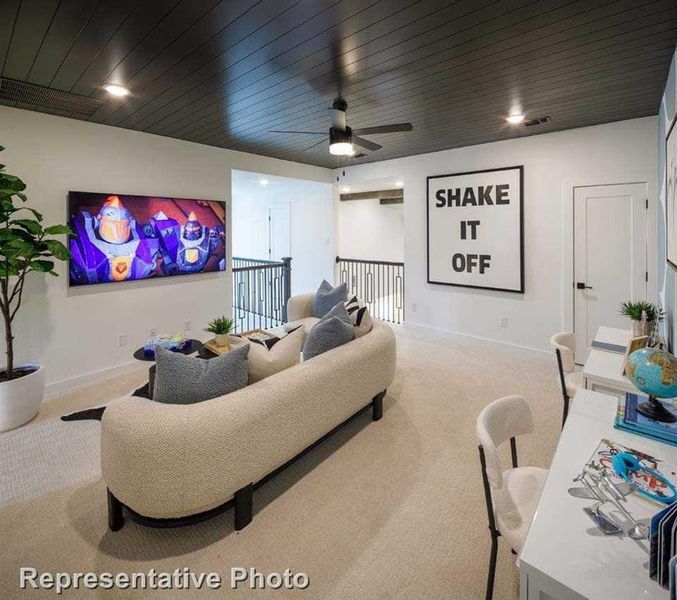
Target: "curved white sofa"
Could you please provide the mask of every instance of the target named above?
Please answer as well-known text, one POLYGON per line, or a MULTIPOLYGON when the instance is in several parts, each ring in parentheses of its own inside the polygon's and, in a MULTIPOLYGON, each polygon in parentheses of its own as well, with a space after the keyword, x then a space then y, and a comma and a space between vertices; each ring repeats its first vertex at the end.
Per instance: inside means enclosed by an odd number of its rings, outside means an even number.
MULTIPOLYGON (((395 373, 396 347, 394 334, 387 324, 376 321, 371 332, 344 345, 225 396, 191 405, 164 404, 137 397, 120 398, 107 406, 102 419, 101 440, 102 475, 108 487, 109 525, 113 531, 123 526, 123 507, 133 519, 152 526, 174 526, 206 518, 234 504, 236 528, 241 530, 251 519, 252 491, 257 484, 362 409, 372 404, 376 421, 381 417, 383 396, 395 373)), ((293 308, 297 303, 290 301, 293 317, 302 318, 306 314, 293 308)))

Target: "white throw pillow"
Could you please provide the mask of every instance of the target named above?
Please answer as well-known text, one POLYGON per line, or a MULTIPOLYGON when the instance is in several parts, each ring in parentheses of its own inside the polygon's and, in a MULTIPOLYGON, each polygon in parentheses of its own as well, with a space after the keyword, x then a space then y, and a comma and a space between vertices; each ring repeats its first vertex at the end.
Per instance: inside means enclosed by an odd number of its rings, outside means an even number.
POLYGON ((366 305, 358 300, 356 296, 354 296, 345 303, 346 309, 350 317, 354 327, 356 339, 366 334, 373 328, 373 320, 366 305))
POLYGON ((248 366, 249 384, 253 383, 292 366, 299 364, 301 352, 305 338, 305 329, 301 326, 280 339, 269 348, 262 343, 250 341, 250 348, 248 360, 248 366))

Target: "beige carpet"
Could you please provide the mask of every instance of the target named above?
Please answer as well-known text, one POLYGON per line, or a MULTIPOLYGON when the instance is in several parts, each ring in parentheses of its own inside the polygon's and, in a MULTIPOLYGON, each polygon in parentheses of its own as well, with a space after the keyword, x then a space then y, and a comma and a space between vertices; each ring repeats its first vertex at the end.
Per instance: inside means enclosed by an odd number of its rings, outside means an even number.
MULTIPOLYGON (((537 433, 518 441, 521 463, 548 466, 558 437, 562 401, 556 386, 554 360, 546 355, 450 335, 414 329, 398 329, 398 371, 384 404, 384 419, 374 424, 366 413, 255 493, 255 517, 251 525, 237 534, 232 527, 232 510, 203 524, 174 530, 152 530, 129 522, 116 534, 107 531, 105 487, 90 457, 98 455, 96 427, 93 423, 63 423, 56 420, 60 414, 106 402, 135 387, 143 377, 142 370, 48 402, 38 419, 12 434, 12 452, 0 461, 0 487, 18 491, 0 507, 1 564, 0 569, 0 599, 47 597, 55 592, 18 591, 18 567, 31 565, 41 571, 100 572, 170 571, 187 566, 194 572, 220 572, 225 584, 221 591, 68 591, 64 597, 154 598, 259 597, 325 599, 483 599, 490 544, 473 427, 477 413, 492 399, 515 392, 524 396, 534 410, 537 433), (252 591, 227 589, 231 566, 281 572, 288 568, 309 574, 310 586, 305 590, 252 591), (45 457, 61 485, 44 485, 40 469, 16 468, 22 456, 45 457), (49 425, 50 434, 36 435, 32 429, 49 425), (75 461, 72 448, 91 456, 75 461), (62 454, 72 458, 65 461, 54 460, 62 454), (44 447, 53 439, 55 448, 44 447)), ((495 599, 513 599, 518 597, 518 572, 507 546, 500 544, 495 599)))

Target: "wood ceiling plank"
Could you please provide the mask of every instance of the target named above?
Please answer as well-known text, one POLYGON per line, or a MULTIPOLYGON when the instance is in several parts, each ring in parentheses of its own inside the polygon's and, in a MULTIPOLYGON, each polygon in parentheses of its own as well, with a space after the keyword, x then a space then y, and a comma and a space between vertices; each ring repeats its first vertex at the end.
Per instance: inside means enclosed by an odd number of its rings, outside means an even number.
MULTIPOLYGON (((626 8, 612 17, 600 12, 586 13, 587 22, 582 22, 575 18, 567 20, 567 34, 557 31, 561 26, 559 22, 549 23, 549 29, 540 28, 531 32, 538 37, 533 45, 521 36, 512 36, 507 40, 483 35, 473 38, 471 48, 466 48, 462 42, 457 48, 457 57, 466 56, 474 58, 482 52, 488 53, 500 61, 512 60, 528 52, 542 52, 544 46, 553 48, 560 39, 565 50, 573 43, 587 34, 588 38, 593 41, 598 32, 610 29, 620 20, 619 31, 638 27, 636 20, 642 13, 641 7, 628 11, 627 7, 636 3, 629 1, 624 4, 626 8)), ((294 103, 288 104, 278 97, 277 111, 274 116, 276 122, 283 121, 286 129, 294 129, 299 121, 317 127, 325 115, 318 115, 314 121, 307 113, 308 108, 300 97, 293 97, 294 103)), ((268 129, 273 121, 273 115, 262 116, 253 106, 243 111, 233 113, 233 118, 237 118, 239 135, 245 135, 250 128, 268 129)), ((434 65, 444 70, 437 71, 426 70, 422 77, 438 79, 444 71, 454 72, 459 68, 458 61, 441 61, 437 58, 438 54, 432 54, 431 58, 435 61, 434 65)), ((358 102, 351 102, 352 92, 357 89, 359 98, 359 84, 349 87, 347 96, 353 118, 359 118, 360 106, 358 102)), ((412 60, 409 66, 412 70, 423 71, 426 67, 425 63, 421 64, 412 60)), ((378 108, 389 117, 387 100, 380 103, 378 108)), ((404 68, 393 69, 395 79, 401 76, 404 68)), ((660 18, 652 14, 647 18, 656 20, 660 18)), ((664 0, 663 6, 670 5, 671 0, 664 0)), ((413 92, 418 93, 418 88, 414 85, 413 92)), ((365 81, 368 86, 369 80, 366 76, 365 81)))
POLYGON ((4 74, 4 68, 10 44, 13 34, 19 11, 20 4, 20 0, 7 0, 0 3, 0 74, 4 74))
MULTIPOLYGON (((178 84, 186 91, 150 111, 138 124, 142 128, 158 127, 164 119, 170 124, 180 121, 194 112, 223 98, 224 92, 231 98, 249 81, 283 70, 282 64, 290 62, 299 56, 316 55, 321 52, 330 55, 334 47, 341 42, 336 32, 361 27, 371 13, 382 7, 382 0, 345 0, 334 4, 320 14, 271 41, 262 45, 255 51, 231 64, 222 63, 209 70, 214 74, 208 77, 202 76, 192 81, 178 84)), ((399 5, 410 6, 413 0, 390 0, 395 9, 399 5)))
MULTIPOLYGON (((230 105, 234 105, 242 94, 242 90, 250 86, 251 80, 275 79, 279 82, 294 79, 296 83, 312 91, 312 85, 305 83, 301 75, 311 67, 322 63, 328 71, 338 71, 337 59, 339 54, 345 54, 345 44, 354 44, 360 35, 375 39, 395 35, 396 30, 412 25, 416 16, 421 17, 420 1, 402 0, 389 1, 388 5, 391 10, 384 14, 383 1, 367 3, 350 0, 344 2, 338 7, 345 18, 336 22, 335 26, 328 28, 323 22, 325 29, 320 35, 312 36, 304 46, 284 50, 285 40, 280 40, 283 53, 272 54, 270 58, 252 66, 245 77, 233 77, 230 72, 225 74, 225 81, 217 80, 195 89, 194 93, 199 95, 199 100, 196 104, 185 105, 185 109, 192 110, 192 114, 175 112, 171 114, 172 120, 178 122, 187 115, 199 119, 198 109, 217 113, 226 90, 230 105)), ((434 4, 429 10, 435 12, 441 10, 434 4)), ((148 126, 159 125, 157 120, 148 126)), ((345 79, 349 79, 349 74, 344 74, 345 79)), ((274 87, 268 82, 265 87, 274 87)), ((165 118, 170 115, 160 115, 165 118)))
POLYGON ((83 95, 91 95, 97 93, 105 83, 110 81, 125 84, 127 79, 139 70, 170 40, 184 30, 191 14, 199 13, 205 5, 212 5, 219 0, 190 0, 190 7, 187 0, 146 0, 139 4, 100 51, 95 60, 90 62, 82 71, 71 87, 72 92, 83 95))
MULTIPOLYGON (((555 60, 555 55, 548 55, 547 61, 537 65, 532 63, 519 66, 520 78, 512 78, 508 75, 514 72, 512 67, 506 67, 502 73, 493 73, 488 79, 478 71, 475 76, 462 78, 462 93, 454 96, 454 112, 458 111, 464 100, 474 106, 490 81, 499 89, 520 89, 523 110, 531 117, 540 116, 531 104, 531 95, 542 88, 569 89, 572 79, 591 76, 598 77, 614 73, 621 74, 653 67, 662 68, 674 48, 672 40, 677 28, 673 27, 663 41, 654 37, 648 42, 643 38, 637 41, 642 42, 643 47, 634 46, 623 40, 613 47, 613 51, 602 56, 590 55, 580 57, 579 61, 573 62, 566 58, 555 60)), ((402 114, 420 123, 425 117, 427 108, 414 105, 402 107, 402 114)), ((442 101, 445 95, 454 93, 455 86, 453 81, 435 93, 442 101)), ((487 119, 502 122, 506 112, 505 107, 493 114, 487 114, 487 119)), ((366 118, 365 123, 373 123, 382 117, 378 114, 366 118)), ((294 147, 293 139, 285 143, 291 151, 294 147)), ((384 142, 389 143, 393 136, 381 136, 384 142)), ((392 120, 401 116, 396 113, 388 113, 392 120)), ((267 133, 258 133, 259 137, 269 137, 267 133)), ((481 104, 486 113, 489 105, 481 104)), ((405 138, 413 138, 413 134, 406 134, 405 138)), ((409 90, 412 85, 402 84, 409 90)), ((509 102, 511 98, 507 97, 502 101, 509 102)), ((417 127, 414 134, 421 129, 417 127)), ((432 90, 429 97, 433 97, 432 90)))
POLYGON ((282 0, 253 3, 239 0, 239 8, 244 10, 239 14, 233 11, 231 1, 218 5, 207 17, 199 22, 178 39, 158 57, 128 82, 129 87, 134 91, 134 95, 113 113, 103 115, 102 123, 117 124, 122 122, 157 96, 164 96, 176 81, 190 76, 206 62, 213 60, 215 54, 229 53, 241 42, 245 40, 267 24, 289 11, 303 0, 282 0))
POLYGON ((116 2, 104 2, 100 3, 85 28, 80 34, 59 66, 50 83, 50 87, 71 92, 74 84, 87 66, 96 59, 109 40, 117 31, 134 10, 138 0, 116 0, 116 2))
POLYGON ((13 32, 3 69, 3 76, 10 78, 24 81, 47 33, 57 10, 59 4, 59 0, 22 0, 13 28, 13 32))
POLYGON ((97 8, 97 3, 89 0, 62 0, 32 65, 27 74, 27 82, 48 87, 63 60, 87 24, 97 8))

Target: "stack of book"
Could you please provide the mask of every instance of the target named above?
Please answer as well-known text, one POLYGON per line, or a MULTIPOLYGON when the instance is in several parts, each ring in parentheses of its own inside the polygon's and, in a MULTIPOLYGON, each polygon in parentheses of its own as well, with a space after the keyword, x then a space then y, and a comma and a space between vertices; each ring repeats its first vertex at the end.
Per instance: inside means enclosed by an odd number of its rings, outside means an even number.
MULTIPOLYGON (((619 401, 618 408, 614 424, 615 428, 672 445, 677 447, 677 422, 669 423, 655 421, 637 412, 637 405, 648 400, 647 396, 628 392, 619 401)), ((673 400, 661 400, 660 402, 677 417, 677 409, 673 404, 673 400)))
POLYGON ((675 598, 676 585, 675 576, 675 570, 677 566, 677 501, 654 515, 651 520, 649 573, 651 578, 665 588, 670 588, 670 598, 675 598))

